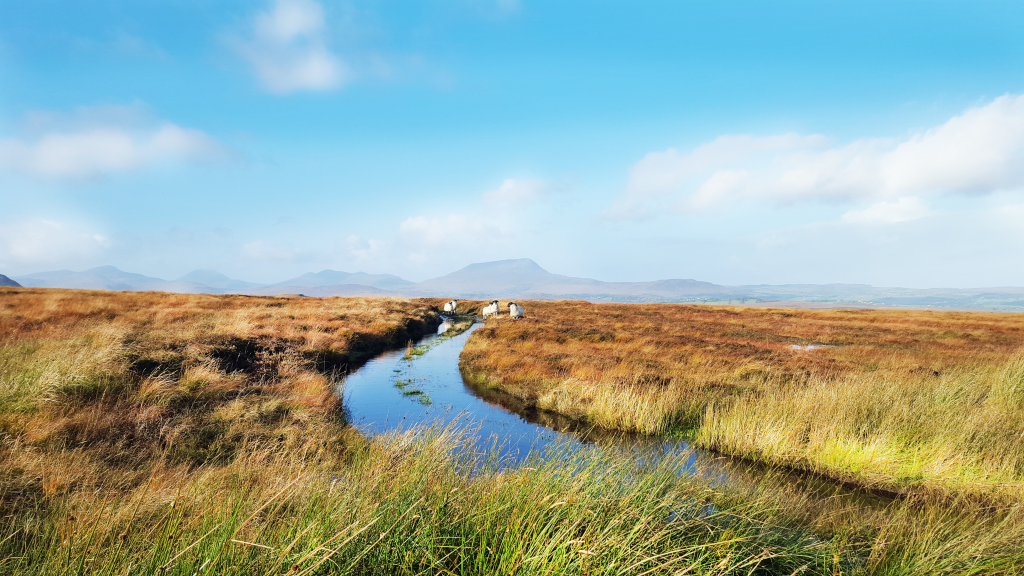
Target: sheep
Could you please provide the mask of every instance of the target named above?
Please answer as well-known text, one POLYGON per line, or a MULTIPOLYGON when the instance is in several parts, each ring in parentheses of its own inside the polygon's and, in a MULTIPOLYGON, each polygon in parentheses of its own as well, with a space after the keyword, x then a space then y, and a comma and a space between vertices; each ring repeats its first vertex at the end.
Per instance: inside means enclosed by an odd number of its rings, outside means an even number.
POLYGON ((516 320, 524 317, 524 312, 523 307, 518 306, 515 302, 511 302, 508 304, 510 316, 511 320, 516 320))
POLYGON ((500 307, 497 300, 493 300, 488 306, 483 307, 483 315, 485 319, 489 316, 498 316, 500 307))
POLYGON ((455 314, 457 307, 457 300, 452 300, 444 305, 444 312, 447 313, 455 314))

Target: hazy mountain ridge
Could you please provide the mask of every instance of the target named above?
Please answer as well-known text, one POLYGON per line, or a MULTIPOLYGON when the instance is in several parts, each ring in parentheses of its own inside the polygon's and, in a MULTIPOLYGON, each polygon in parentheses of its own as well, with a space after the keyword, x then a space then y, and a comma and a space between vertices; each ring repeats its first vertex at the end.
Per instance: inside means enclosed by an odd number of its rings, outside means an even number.
POLYGON ((163 279, 122 271, 113 266, 103 266, 79 272, 62 270, 38 273, 15 278, 22 285, 28 287, 43 287, 84 289, 145 291, 149 290, 188 293, 200 293, 214 291, 211 287, 199 283, 183 281, 168 281, 163 279))
POLYGON ((356 284, 341 284, 328 286, 280 286, 276 285, 247 290, 240 292, 249 295, 262 295, 301 294, 307 296, 317 297, 340 296, 396 296, 396 293, 366 285, 356 284))
POLYGON ((194 293, 239 293, 257 295, 302 294, 309 296, 435 296, 449 298, 581 299, 610 302, 781 302, 797 302, 865 306, 903 306, 1024 311, 1024 287, 995 287, 971 289, 876 287, 864 284, 803 284, 726 286, 690 279, 671 279, 642 282, 610 282, 550 273, 528 258, 472 264, 444 276, 416 283, 388 274, 351 273, 331 270, 309 273, 281 282, 267 285, 233 279, 212 270, 196 270, 171 281, 122 271, 110 265, 77 272, 66 270, 37 273, 13 279, 25 286, 120 290, 151 290, 194 293))
POLYGON ((2 274, 0 274, 0 287, 21 287, 21 284, 2 274))
POLYGON ((323 287, 345 285, 363 285, 385 290, 403 288, 414 285, 414 283, 390 274, 368 274, 363 272, 351 273, 326 269, 316 273, 309 273, 281 282, 269 285, 273 287, 299 286, 310 287, 323 287))
POLYGON ((264 286, 261 284, 233 279, 213 270, 195 270, 178 278, 177 281, 192 282, 212 288, 225 291, 244 290, 264 286))
POLYGON ((264 295, 303 293, 309 295, 384 295, 395 294, 384 287, 412 286, 413 283, 393 275, 383 274, 374 275, 361 272, 353 273, 325 270, 318 273, 309 273, 293 279, 270 285, 234 279, 213 270, 194 270, 174 280, 169 280, 123 271, 113 266, 102 266, 82 271, 62 270, 42 272, 17 277, 21 286, 126 291, 161 291, 185 293, 210 293, 215 294, 238 293, 264 295))

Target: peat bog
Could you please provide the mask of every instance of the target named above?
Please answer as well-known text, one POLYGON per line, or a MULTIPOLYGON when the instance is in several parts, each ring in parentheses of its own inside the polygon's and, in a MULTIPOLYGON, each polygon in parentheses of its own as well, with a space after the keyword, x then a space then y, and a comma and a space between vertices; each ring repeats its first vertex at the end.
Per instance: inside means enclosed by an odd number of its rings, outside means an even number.
MULTIPOLYGON (((716 307, 594 305, 576 302, 529 302, 525 320, 491 319, 468 337, 460 367, 478 389, 499 389, 541 415, 555 411, 591 426, 678 437, 761 462, 755 481, 737 489, 683 473, 688 460, 670 457, 645 463, 596 446, 572 447, 510 466, 498 454, 479 451, 471 434, 453 424, 366 436, 347 421, 337 389, 349 372, 386 349, 406 350, 412 363, 430 359, 431 350, 407 344, 438 329, 441 299, 251 297, 3 288, 0 296, 0 574, 646 574, 1015 574, 1023 569, 1024 522, 1019 509, 1019 430, 1020 318, 1009 315, 769 310, 716 307), (908 495, 882 507, 820 496, 820 490, 786 472, 794 466, 902 490, 908 495), (834 346, 795 351, 816 341, 834 346)), ((421 386, 396 375, 391 392, 421 386)), ((483 303, 459 302, 471 314, 483 303)), ((429 388, 404 400, 416 404, 429 388)))

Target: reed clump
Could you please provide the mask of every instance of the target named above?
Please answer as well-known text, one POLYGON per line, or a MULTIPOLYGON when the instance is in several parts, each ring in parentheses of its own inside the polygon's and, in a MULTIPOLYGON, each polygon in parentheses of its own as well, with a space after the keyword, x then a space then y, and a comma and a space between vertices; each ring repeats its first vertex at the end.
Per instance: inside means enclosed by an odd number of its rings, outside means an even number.
POLYGON ((1024 495, 1024 314, 873 310, 802 310, 683 305, 594 304, 583 302, 530 302, 531 317, 514 323, 499 317, 471 335, 459 364, 467 378, 479 385, 497 388, 546 410, 553 410, 603 427, 653 434, 683 434, 700 445, 726 453, 803 469, 874 488, 1018 500, 1024 495))

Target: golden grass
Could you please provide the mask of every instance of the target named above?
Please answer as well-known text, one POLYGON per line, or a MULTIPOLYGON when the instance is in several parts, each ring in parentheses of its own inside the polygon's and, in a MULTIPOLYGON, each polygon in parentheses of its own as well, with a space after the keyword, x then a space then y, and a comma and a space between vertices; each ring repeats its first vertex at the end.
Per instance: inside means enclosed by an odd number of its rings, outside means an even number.
POLYGON ((321 450, 344 450, 352 435, 341 418, 339 397, 333 385, 340 376, 374 354, 432 331, 439 321, 436 302, 373 298, 325 299, 100 292, 42 289, 0 289, 0 512, 71 491, 132 489, 152 474, 154 469, 231 462, 247 445, 271 443, 283 450, 306 443, 306 436, 316 434, 321 450))
POLYGON ((1024 315, 925 311, 801 310, 679 305, 592 304, 583 302, 530 302, 526 320, 494 319, 473 334, 461 356, 462 371, 474 382, 506 391, 545 410, 552 410, 605 427, 654 434, 683 431, 701 445, 728 453, 807 469, 867 485, 899 489, 931 489, 961 493, 1024 497, 1024 315))
MULTIPOLYGON (((1017 574, 1024 568, 1024 521, 1018 508, 941 507, 919 498, 884 509, 865 508, 842 499, 813 497, 796 482, 761 471, 730 489, 682 474, 686 458, 671 458, 640 468, 630 455, 592 450, 510 470, 475 453, 458 429, 425 430, 366 441, 344 423, 333 388, 338 376, 378 351, 403 344, 436 326, 439 300, 262 298, 27 289, 0 289, 0 574, 594 574, 1017 574)), ((667 383, 657 365, 644 363, 638 372, 609 372, 628 407, 606 400, 603 409, 627 422, 659 409, 667 383)), ((724 364, 707 373, 724 374, 722 384, 701 388, 719 415, 725 402, 755 397, 747 393, 798 382, 792 377, 772 379, 724 364)), ((531 303, 527 322, 492 321, 483 330, 510 330, 517 336, 501 345, 523 362, 506 366, 508 378, 523 366, 556 364, 567 357, 534 356, 546 342, 522 337, 542 325, 531 303)), ((583 350, 567 390, 601 388, 599 374, 616 359, 610 349, 583 350)), ((1000 364, 996 346, 989 365, 1005 377, 991 395, 993 406, 1013 411, 1020 363, 1000 364)), ((646 340, 648 331, 622 337, 644 351, 663 351, 673 345, 646 340)), ((602 343, 602 332, 581 332, 584 342, 602 343)), ((578 337, 570 330, 560 345, 578 337)))

